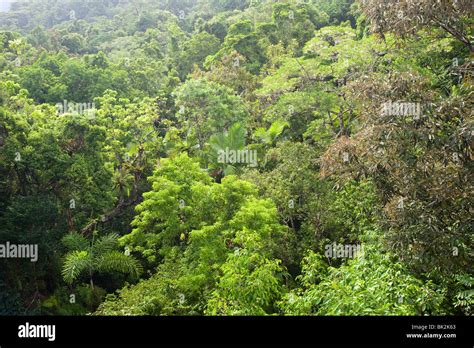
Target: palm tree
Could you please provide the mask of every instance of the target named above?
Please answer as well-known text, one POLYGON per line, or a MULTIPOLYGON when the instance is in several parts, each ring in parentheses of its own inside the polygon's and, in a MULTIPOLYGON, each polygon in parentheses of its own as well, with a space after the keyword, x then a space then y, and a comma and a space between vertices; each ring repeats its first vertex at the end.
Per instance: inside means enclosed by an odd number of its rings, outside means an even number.
POLYGON ((132 257, 122 253, 117 250, 119 246, 118 241, 119 235, 114 233, 105 235, 95 240, 95 232, 91 242, 85 237, 78 233, 70 233, 64 237, 62 241, 69 250, 66 256, 62 271, 63 278, 68 284, 72 284, 79 276, 85 272, 89 273, 91 289, 94 289, 93 274, 97 272, 102 272, 106 273, 115 272, 130 274, 135 277, 138 277, 142 271, 142 267, 140 263, 132 257))
POLYGON ((239 123, 235 123, 230 127, 228 131, 221 133, 216 134, 210 137, 209 144, 212 150, 210 158, 211 162, 211 168, 216 169, 224 175, 235 174, 237 170, 236 166, 228 163, 218 163, 218 155, 221 151, 225 152, 227 147, 227 149, 238 151, 245 148, 245 142, 246 132, 244 127, 239 123))
POLYGON ((273 122, 267 131, 263 128, 259 128, 255 131, 254 136, 259 142, 263 144, 267 147, 274 145, 277 139, 289 125, 287 121, 279 119, 273 122))
POLYGON ((256 142, 256 146, 259 150, 261 152, 260 156, 265 158, 262 165, 263 169, 265 167, 267 162, 267 158, 266 154, 269 149, 274 146, 279 137, 281 136, 286 128, 290 126, 288 122, 282 119, 273 122, 268 129, 262 128, 258 128, 253 132, 253 137, 256 142))

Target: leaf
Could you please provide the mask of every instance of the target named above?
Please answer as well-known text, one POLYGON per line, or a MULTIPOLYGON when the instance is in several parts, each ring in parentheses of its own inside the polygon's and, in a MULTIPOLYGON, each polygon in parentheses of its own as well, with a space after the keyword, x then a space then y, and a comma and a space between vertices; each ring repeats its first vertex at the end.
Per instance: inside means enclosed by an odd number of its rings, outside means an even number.
POLYGON ((123 254, 117 251, 110 251, 97 259, 97 270, 104 272, 118 272, 131 275, 136 278, 141 274, 143 270, 141 264, 137 260, 132 257, 123 254))
POLYGON ((119 246, 118 240, 119 236, 119 235, 115 233, 111 233, 101 237, 94 243, 92 249, 93 255, 94 255, 98 256, 114 250, 118 248, 119 246))
POLYGON ((69 251, 83 251, 88 249, 90 245, 90 244, 89 240, 79 233, 73 232, 66 235, 62 238, 62 242, 66 247, 69 251))
POLYGON ((90 255, 87 251, 74 251, 66 255, 66 259, 63 266, 62 274, 63 278, 68 284, 72 284, 77 277, 86 269, 90 269, 92 265, 92 261, 90 255))

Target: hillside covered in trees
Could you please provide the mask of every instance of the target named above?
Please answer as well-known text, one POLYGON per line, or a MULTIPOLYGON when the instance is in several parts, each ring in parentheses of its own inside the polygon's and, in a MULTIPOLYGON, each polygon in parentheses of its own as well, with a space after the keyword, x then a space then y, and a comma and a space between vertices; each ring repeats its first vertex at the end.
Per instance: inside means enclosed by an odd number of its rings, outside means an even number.
POLYGON ((17 0, 0 13, 0 314, 92 315, 474 315, 473 154, 473 2, 469 0, 354 0, 17 0))

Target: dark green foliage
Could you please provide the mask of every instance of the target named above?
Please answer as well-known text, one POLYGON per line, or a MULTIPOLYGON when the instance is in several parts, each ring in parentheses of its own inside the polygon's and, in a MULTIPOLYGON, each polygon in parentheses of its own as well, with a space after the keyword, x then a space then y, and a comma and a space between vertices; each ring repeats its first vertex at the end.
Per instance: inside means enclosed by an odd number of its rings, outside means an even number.
POLYGON ((473 125, 472 4, 467 0, 450 1, 316 0, 301 1, 245 0, 63 0, 17 0, 9 11, 0 15, 0 243, 37 244, 39 253, 37 262, 19 258, 0 259, 0 314, 103 315, 473 315, 473 306, 473 125), (364 249, 360 256, 348 252, 354 246, 364 249), (343 245, 336 255, 327 251, 343 245), (386 108, 401 102, 402 108, 386 108))

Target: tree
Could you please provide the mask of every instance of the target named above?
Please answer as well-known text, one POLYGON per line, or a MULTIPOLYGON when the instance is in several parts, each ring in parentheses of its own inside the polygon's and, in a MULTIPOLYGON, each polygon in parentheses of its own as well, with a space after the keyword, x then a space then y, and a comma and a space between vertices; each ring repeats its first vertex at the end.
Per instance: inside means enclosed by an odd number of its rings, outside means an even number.
POLYGON ((215 36, 206 32, 201 32, 194 35, 184 43, 181 56, 178 60, 178 70, 182 79, 185 79, 187 75, 193 71, 195 67, 203 68, 202 67, 206 57, 214 54, 219 50, 220 42, 215 36))
POLYGON ((410 275, 402 265, 393 261, 389 255, 383 254, 373 245, 364 244, 363 255, 349 261, 344 265, 338 268, 324 266, 321 255, 309 253, 303 261, 303 272, 299 279, 303 285, 303 289, 290 292, 282 303, 282 308, 285 314, 292 315, 402 315, 443 314, 441 306, 443 297, 430 282, 426 284, 410 275))
POLYGON ((276 3, 274 6, 272 16, 273 21, 278 31, 278 39, 287 47, 294 39, 297 43, 297 47, 300 48, 313 36, 314 30, 322 27, 327 23, 328 19, 326 14, 321 12, 313 7, 303 3, 295 6, 289 3, 276 3))
POLYGON ((235 51, 237 52, 245 58, 245 67, 252 73, 256 74, 265 62, 266 58, 263 53, 263 50, 250 20, 244 20, 230 26, 221 49, 213 56, 209 56, 206 60, 206 65, 209 67, 215 62, 219 61, 223 57, 235 51))
POLYGON ((186 132, 186 140, 189 147, 196 147, 200 151, 204 150, 206 144, 212 134, 226 130, 233 124, 239 122, 245 125, 248 113, 241 99, 234 94, 232 90, 217 83, 203 79, 191 80, 187 81, 179 88, 175 92, 175 103, 178 110, 178 119, 181 129, 186 132))
POLYGON ((257 86, 257 78, 248 71, 246 67, 246 58, 237 52, 235 51, 222 57, 221 61, 214 61, 210 67, 207 65, 208 71, 196 70, 193 74, 194 79, 204 78, 210 81, 219 83, 219 84, 233 89, 234 93, 241 96, 245 99, 255 99, 254 93, 253 93, 257 86))
POLYGON ((183 154, 172 159, 161 159, 160 165, 149 179, 152 186, 151 190, 143 194, 144 200, 136 208, 137 214, 132 222, 133 230, 130 234, 126 235, 121 238, 122 245, 129 247, 131 251, 136 251, 140 253, 151 263, 156 265, 160 255, 164 256, 174 247, 182 243, 182 236, 186 237, 188 233, 201 224, 200 219, 203 212, 199 212, 195 205, 201 204, 193 195, 193 186, 198 185, 209 185, 211 181, 210 177, 200 169, 197 163, 186 155, 183 154))
POLYGON ((212 315, 263 315, 272 313, 276 310, 273 305, 281 295, 284 270, 281 266, 281 260, 274 259, 276 248, 272 244, 272 239, 279 239, 285 229, 275 221, 276 210, 271 201, 263 201, 255 199, 250 199, 233 218, 230 222, 230 229, 234 236, 231 243, 236 246, 233 253, 228 256, 226 262, 221 266, 222 275, 208 303, 206 313, 212 315))
POLYGON ((230 174, 235 174, 238 164, 219 161, 220 157, 220 154, 230 151, 236 151, 243 150, 245 146, 245 140, 246 134, 245 130, 239 122, 230 127, 228 132, 212 135, 209 141, 210 147, 210 152, 209 156, 210 160, 210 169, 217 170, 219 174, 227 175, 230 174))
POLYGON ((136 278, 139 276, 142 270, 140 263, 132 257, 117 251, 119 235, 115 234, 110 234, 99 237, 94 236, 91 242, 83 236, 77 233, 70 233, 63 238, 63 242, 70 252, 66 254, 62 272, 63 278, 68 284, 72 284, 81 274, 85 273, 89 276, 91 288, 94 289, 93 276, 95 272, 118 272, 128 274, 136 278))
POLYGON ((207 175, 200 170, 195 161, 183 155, 170 160, 162 160, 162 167, 156 171, 153 181, 153 190, 145 195, 145 201, 136 208, 139 213, 134 222, 135 230, 130 234, 122 237, 121 242, 132 250, 140 253, 158 266, 155 275, 150 279, 130 288, 123 289, 119 297, 112 298, 98 309, 100 314, 111 314, 130 311, 145 314, 203 314, 206 310, 223 314, 222 303, 228 303, 230 311, 237 313, 241 303, 241 314, 269 313, 274 311, 274 302, 279 298, 284 270, 278 259, 285 247, 286 230, 278 221, 275 208, 271 200, 263 200, 256 197, 257 192, 254 186, 233 176, 227 176, 219 183, 213 183, 207 175), (249 285, 255 281, 250 294, 243 296, 239 294, 242 285, 236 281, 242 277, 248 279, 249 285), (145 304, 136 303, 140 293, 149 300, 145 304), (261 274, 266 276, 263 283, 259 283, 261 274), (226 291, 229 285, 233 286, 232 292, 226 291))
POLYGON ((471 1, 467 0, 442 1, 418 0, 414 0, 391 2, 386 2, 379 0, 358 0, 360 8, 372 24, 375 31, 379 33, 389 32, 393 32, 399 35, 414 34, 419 30, 425 28, 436 28, 444 31, 458 40, 472 52, 473 48, 471 39, 472 35, 473 13, 474 9, 471 1))
POLYGON ((68 51, 74 54, 78 53, 83 49, 84 45, 84 39, 81 34, 74 33, 70 33, 65 35, 64 35, 61 41, 61 44, 68 49, 68 51))

